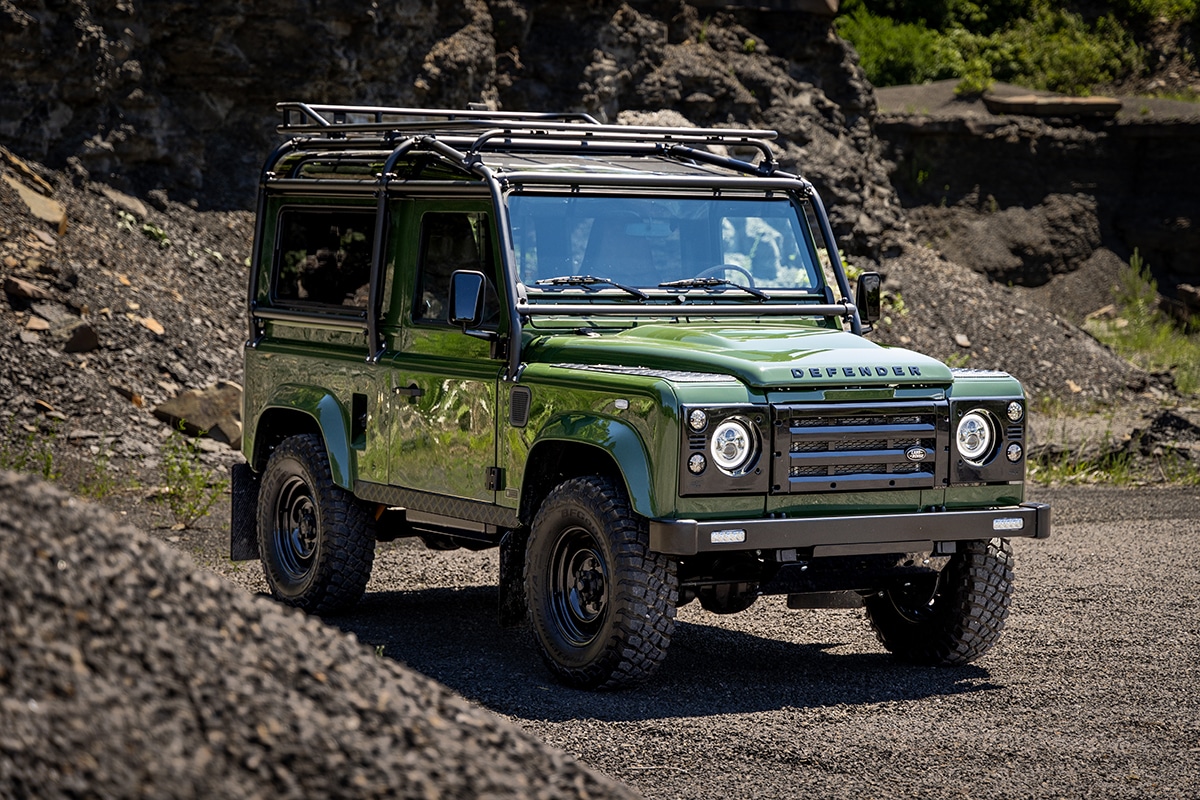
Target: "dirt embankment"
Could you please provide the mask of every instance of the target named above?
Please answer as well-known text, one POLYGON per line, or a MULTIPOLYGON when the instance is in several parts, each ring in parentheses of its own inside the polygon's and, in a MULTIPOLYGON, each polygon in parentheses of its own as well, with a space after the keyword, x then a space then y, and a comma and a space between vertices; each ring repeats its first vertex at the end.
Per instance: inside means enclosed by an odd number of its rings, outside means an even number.
MULTIPOLYGON (((992 113, 980 99, 956 97, 952 80, 921 86, 878 89, 880 112, 875 126, 894 165, 892 179, 916 235, 952 260, 987 274, 995 282, 1035 288, 1035 298, 1076 322, 1112 300, 1108 290, 1121 267, 1136 249, 1158 279, 1161 290, 1185 303, 1193 296, 1179 286, 1200 286, 1200 197, 1195 190, 1195 164, 1200 162, 1200 104, 1143 97, 1122 97, 1120 113, 1097 116, 1035 116, 992 113)), ((1001 85, 991 91, 998 98, 1032 94, 1026 89, 1001 85)))

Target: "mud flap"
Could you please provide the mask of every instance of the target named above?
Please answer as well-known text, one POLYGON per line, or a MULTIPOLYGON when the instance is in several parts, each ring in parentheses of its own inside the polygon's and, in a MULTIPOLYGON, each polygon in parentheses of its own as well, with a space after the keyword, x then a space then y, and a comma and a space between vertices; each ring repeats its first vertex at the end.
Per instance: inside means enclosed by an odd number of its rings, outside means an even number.
POLYGON ((246 463, 238 463, 231 467, 231 488, 230 559, 235 561, 257 560, 259 557, 256 526, 260 479, 246 463))
POLYGON ((498 622, 501 628, 514 628, 525 622, 527 614, 527 605, 524 586, 524 570, 525 552, 529 534, 528 529, 520 528, 506 532, 501 540, 499 551, 498 622))

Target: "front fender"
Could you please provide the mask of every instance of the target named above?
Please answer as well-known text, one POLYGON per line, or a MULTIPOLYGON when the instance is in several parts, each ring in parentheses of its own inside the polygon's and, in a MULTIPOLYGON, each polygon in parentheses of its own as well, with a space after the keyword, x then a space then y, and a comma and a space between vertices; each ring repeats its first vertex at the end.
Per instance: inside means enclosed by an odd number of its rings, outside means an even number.
POLYGON ((654 517, 657 504, 651 474, 649 454, 642 438, 633 426, 624 421, 603 416, 587 414, 571 414, 554 418, 543 428, 534 444, 531 453, 552 442, 564 442, 596 448, 604 452, 612 459, 624 482, 633 510, 642 516, 654 517))
POLYGON ((335 396, 325 389, 306 385, 285 384, 278 387, 264 405, 259 417, 260 423, 255 427, 261 429, 261 421, 269 416, 272 410, 288 410, 302 413, 312 418, 318 426, 325 445, 330 464, 333 482, 342 488, 352 491, 357 470, 355 454, 350 445, 350 424, 349 415, 335 396))

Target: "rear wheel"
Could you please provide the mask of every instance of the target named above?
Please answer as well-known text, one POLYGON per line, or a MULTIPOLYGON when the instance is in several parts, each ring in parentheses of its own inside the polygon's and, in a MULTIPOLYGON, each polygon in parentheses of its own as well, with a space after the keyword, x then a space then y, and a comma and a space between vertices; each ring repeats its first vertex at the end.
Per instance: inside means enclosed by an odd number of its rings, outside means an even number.
POLYGON ((581 688, 616 688, 642 682, 656 671, 666 655, 674 627, 679 587, 674 563, 664 555, 649 552, 647 523, 631 511, 623 489, 607 478, 592 476, 568 480, 552 490, 535 517, 526 553, 526 594, 535 635, 546 664, 564 683, 581 688))
POLYGON ((268 584, 275 599, 310 613, 336 613, 353 606, 363 594, 370 575, 374 552, 373 520, 353 495, 334 484, 324 444, 319 436, 308 434, 286 438, 272 453, 261 482, 258 511, 258 546, 268 584))
POLYGON ((878 638, 889 651, 902 660, 925 664, 960 665, 969 663, 980 657, 998 641, 1009 611, 1013 583, 1012 548, 1007 539, 964 542, 942 570, 934 575, 892 586, 865 598, 867 616, 878 638))

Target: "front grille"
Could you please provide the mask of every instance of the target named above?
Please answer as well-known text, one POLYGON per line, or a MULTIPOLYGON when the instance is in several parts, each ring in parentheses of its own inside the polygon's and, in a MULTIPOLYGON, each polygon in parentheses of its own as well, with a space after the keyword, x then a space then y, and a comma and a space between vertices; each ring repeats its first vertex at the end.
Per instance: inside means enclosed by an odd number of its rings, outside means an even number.
POLYGON ((931 488, 939 483, 938 464, 944 461, 949 440, 946 403, 929 401, 868 404, 836 404, 775 406, 772 410, 774 423, 774 453, 773 490, 777 493, 793 493, 902 488, 931 488))

